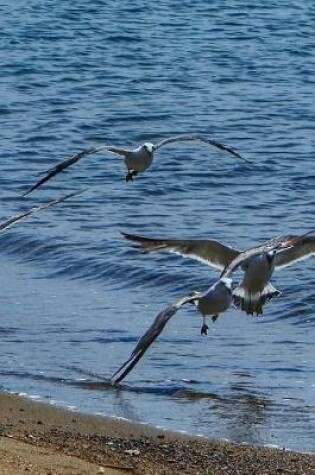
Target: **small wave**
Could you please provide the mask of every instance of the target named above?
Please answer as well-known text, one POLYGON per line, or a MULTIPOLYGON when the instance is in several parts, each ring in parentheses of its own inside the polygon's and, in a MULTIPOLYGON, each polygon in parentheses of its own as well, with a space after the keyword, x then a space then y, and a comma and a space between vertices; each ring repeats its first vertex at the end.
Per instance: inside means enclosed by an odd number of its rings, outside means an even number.
MULTIPOLYGON (((76 244, 69 241, 62 241, 58 238, 51 237, 49 242, 24 234, 12 233, 2 237, 0 244, 0 252, 19 257, 22 261, 44 266, 49 272, 46 277, 51 278, 65 277, 72 279, 79 279, 98 282, 112 282, 123 288, 141 285, 145 287, 158 286, 162 287, 172 284, 174 291, 186 291, 187 284, 199 286, 200 282, 198 275, 198 266, 191 266, 191 271, 188 277, 184 267, 168 269, 154 266, 148 261, 131 262, 129 255, 120 249, 115 249, 115 258, 112 257, 115 246, 104 253, 100 247, 91 246, 85 250, 81 247, 80 252, 76 252, 76 244)), ((163 262, 165 255, 157 257, 163 262)))
POLYGON ((4 336, 6 335, 10 335, 15 334, 18 330, 19 332, 19 328, 15 327, 0 327, 0 334, 4 336))

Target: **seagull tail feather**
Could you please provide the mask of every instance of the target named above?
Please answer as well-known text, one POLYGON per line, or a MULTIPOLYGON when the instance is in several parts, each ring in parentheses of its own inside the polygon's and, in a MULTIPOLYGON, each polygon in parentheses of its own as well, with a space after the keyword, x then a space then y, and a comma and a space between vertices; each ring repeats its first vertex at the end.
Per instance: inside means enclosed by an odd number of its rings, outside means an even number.
POLYGON ((274 287, 271 283, 268 283, 261 292, 251 293, 245 288, 241 285, 233 290, 233 300, 234 304, 239 308, 244 311, 249 315, 257 315, 263 314, 263 308, 266 302, 271 299, 280 295, 282 293, 274 287))

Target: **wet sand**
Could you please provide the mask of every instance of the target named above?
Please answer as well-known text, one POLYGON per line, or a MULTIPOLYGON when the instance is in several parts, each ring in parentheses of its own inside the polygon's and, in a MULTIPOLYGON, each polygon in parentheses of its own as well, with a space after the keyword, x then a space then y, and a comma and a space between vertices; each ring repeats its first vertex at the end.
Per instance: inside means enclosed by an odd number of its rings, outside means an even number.
POLYGON ((34 402, 22 397, 0 392, 0 475, 9 475, 31 474, 36 475, 83 475, 103 474, 107 475, 140 474, 172 475, 176 474, 205 475, 252 475, 275 475, 279 474, 300 475, 315 475, 315 456, 278 450, 214 441, 203 438, 187 436, 125 421, 82 414, 57 408, 46 404, 34 402))

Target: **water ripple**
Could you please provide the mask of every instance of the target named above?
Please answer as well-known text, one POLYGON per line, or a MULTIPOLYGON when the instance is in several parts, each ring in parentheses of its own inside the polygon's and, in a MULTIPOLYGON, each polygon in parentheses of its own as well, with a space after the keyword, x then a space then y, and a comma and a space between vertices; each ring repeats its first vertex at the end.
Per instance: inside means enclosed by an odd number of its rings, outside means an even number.
POLYGON ((314 227, 314 115, 313 39, 314 11, 307 2, 250 2, 182 2, 175 6, 163 0, 153 2, 62 2, 55 0, 38 4, 24 0, 4 6, 1 18, 0 77, 3 91, 0 109, 2 124, 0 191, 3 219, 28 207, 76 189, 88 189, 85 193, 57 208, 38 214, 0 236, 1 268, 1 372, 5 389, 32 394, 89 412, 112 414, 167 427, 242 442, 286 446, 298 450, 314 451, 314 421, 312 411, 314 396, 313 346, 315 329, 313 260, 302 262, 273 275, 272 282, 283 294, 266 305, 264 317, 252 320, 233 308, 210 327, 208 338, 200 338, 200 318, 191 307, 181 309, 120 389, 109 387, 104 380, 131 352, 135 344, 162 308, 192 290, 205 290, 219 274, 216 270, 177 256, 141 254, 121 237, 119 230, 160 237, 217 239, 240 250, 280 234, 306 232, 314 227), (253 162, 249 165, 201 144, 179 144, 159 149, 151 168, 132 183, 125 184, 125 167, 119 158, 104 153, 89 157, 53 179, 37 193, 23 199, 19 196, 38 178, 38 174, 72 154, 93 145, 109 144, 130 147, 186 132, 206 134, 233 147, 253 162))

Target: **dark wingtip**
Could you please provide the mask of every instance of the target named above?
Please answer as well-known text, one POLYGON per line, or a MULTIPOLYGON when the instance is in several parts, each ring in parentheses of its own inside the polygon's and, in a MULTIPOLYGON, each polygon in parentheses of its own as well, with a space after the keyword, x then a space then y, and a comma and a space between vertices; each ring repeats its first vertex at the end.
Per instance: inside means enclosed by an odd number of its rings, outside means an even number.
POLYGON ((25 197, 26 196, 37 189, 38 188, 46 182, 49 178, 48 179, 46 175, 45 177, 36 183, 31 187, 26 190, 21 196, 21 197, 25 197))
POLYGON ((134 241, 135 240, 133 235, 129 233, 123 232, 125 231, 120 231, 121 235, 126 239, 132 241, 134 241))
POLYGON ((240 155, 238 155, 241 159, 247 163, 251 164, 255 163, 253 161, 240 155))
POLYGON ((243 161, 247 163, 252 164, 253 162, 253 161, 241 155, 237 152, 236 153, 233 149, 232 153, 237 157, 243 161))
POLYGON ((33 191, 34 191, 34 187, 32 187, 28 189, 28 190, 19 196, 22 198, 23 198, 29 194, 33 191))

